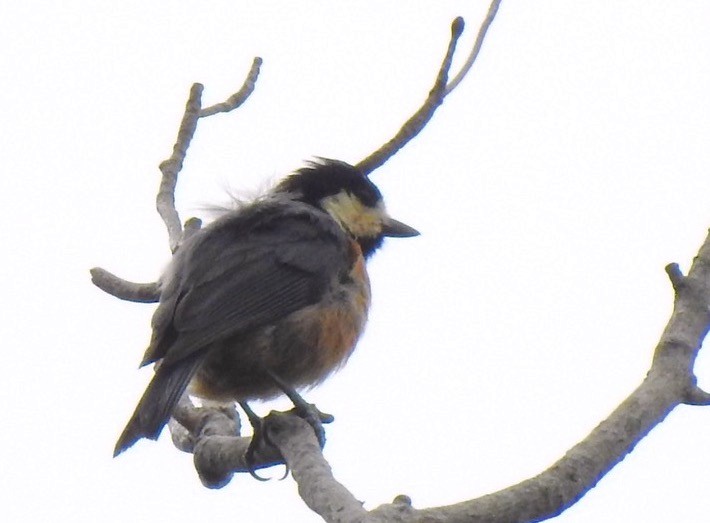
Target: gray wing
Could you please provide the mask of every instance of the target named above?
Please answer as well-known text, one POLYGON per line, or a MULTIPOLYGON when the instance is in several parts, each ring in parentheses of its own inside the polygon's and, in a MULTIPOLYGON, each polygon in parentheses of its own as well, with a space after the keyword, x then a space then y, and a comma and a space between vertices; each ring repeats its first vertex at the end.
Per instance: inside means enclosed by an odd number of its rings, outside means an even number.
POLYGON ((334 277, 348 270, 347 241, 341 231, 328 218, 316 217, 310 212, 271 220, 258 226, 245 227, 241 224, 222 223, 211 229, 179 259, 173 283, 162 297, 153 322, 154 335, 143 364, 163 358, 163 364, 174 363, 211 344, 241 332, 272 323, 301 308, 318 301, 334 277))
POLYGON ((253 329, 276 322, 292 312, 316 302, 321 298, 333 278, 349 269, 347 238, 329 218, 311 211, 285 212, 279 209, 272 216, 235 214, 217 222, 195 236, 178 251, 168 281, 153 319, 153 337, 142 364, 161 360, 154 376, 116 445, 115 456, 143 437, 157 438, 190 380, 199 367, 206 353, 214 343, 253 329))

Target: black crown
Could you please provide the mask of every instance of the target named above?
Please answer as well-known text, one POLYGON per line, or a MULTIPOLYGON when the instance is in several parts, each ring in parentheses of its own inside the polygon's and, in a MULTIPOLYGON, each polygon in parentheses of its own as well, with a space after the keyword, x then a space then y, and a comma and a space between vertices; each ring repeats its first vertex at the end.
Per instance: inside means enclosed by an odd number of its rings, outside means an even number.
POLYGON ((346 191, 356 197, 367 207, 374 207, 383 200, 379 190, 369 179, 353 166, 338 160, 319 158, 317 160, 308 162, 306 166, 296 171, 287 177, 277 185, 276 191, 292 193, 299 200, 314 206, 318 206, 323 198, 337 194, 342 191, 346 191))

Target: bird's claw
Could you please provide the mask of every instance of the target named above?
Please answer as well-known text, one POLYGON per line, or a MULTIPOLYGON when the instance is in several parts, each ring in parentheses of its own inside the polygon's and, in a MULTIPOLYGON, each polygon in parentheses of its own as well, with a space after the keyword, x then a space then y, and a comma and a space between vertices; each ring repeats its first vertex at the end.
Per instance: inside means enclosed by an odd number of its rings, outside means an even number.
MULTIPOLYGON (((261 418, 244 402, 239 403, 247 415, 253 430, 251 441, 244 455, 245 464, 250 475, 260 481, 267 481, 271 478, 265 478, 256 474, 256 465, 255 455, 258 448, 262 445, 266 445, 276 449, 286 469, 283 479, 289 474, 289 468, 280 450, 269 437, 268 427, 269 417, 261 418)), ((326 438, 323 424, 334 422, 334 416, 322 412, 313 404, 308 403, 298 395, 290 395, 295 407, 288 413, 293 413, 306 421, 313 429, 321 449, 325 446, 326 438)))
POLYGON ((321 412, 314 404, 303 402, 299 404, 296 404, 291 411, 306 421, 313 429, 320 445, 321 449, 324 448, 326 440, 325 432, 323 424, 328 424, 334 422, 334 417, 333 415, 321 412))
POLYGON ((286 469, 282 479, 286 478, 290 470, 278 447, 273 443, 268 434, 268 419, 262 418, 256 415, 250 407, 244 403, 240 403, 246 413, 253 430, 252 438, 244 456, 244 460, 249 474, 254 478, 260 481, 267 481, 272 478, 265 478, 257 474, 255 464, 255 455, 258 448, 263 444, 271 447, 275 449, 281 457, 281 461, 284 465, 286 469))
POLYGON ((252 419, 253 434, 249 445, 245 453, 244 458, 249 474, 255 479, 261 481, 267 481, 272 478, 266 478, 261 476, 256 472, 255 463, 255 456, 256 450, 262 443, 276 448, 267 436, 267 433, 264 429, 264 420, 260 419, 255 423, 252 419))

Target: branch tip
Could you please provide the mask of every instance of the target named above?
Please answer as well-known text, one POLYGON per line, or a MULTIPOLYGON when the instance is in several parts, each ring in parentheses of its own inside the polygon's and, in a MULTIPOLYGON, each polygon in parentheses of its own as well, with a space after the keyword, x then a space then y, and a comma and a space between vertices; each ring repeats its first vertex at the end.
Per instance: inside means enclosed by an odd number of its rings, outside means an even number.
POLYGON ((447 85, 445 93, 449 95, 459 84, 468 73, 476 60, 479 53, 488 30, 494 20, 502 0, 492 0, 487 14, 479 29, 476 39, 470 53, 461 69, 455 77, 447 85))
POLYGON ((395 496, 393 503, 394 504, 410 506, 412 506, 412 501, 410 497, 406 495, 402 494, 395 496))
POLYGON ((679 265, 674 262, 665 266, 665 270, 670 280, 674 290, 677 293, 684 286, 685 282, 685 277, 680 269, 679 265))
POLYGON ((255 89, 256 82, 260 73, 260 68, 263 62, 262 57, 255 57, 252 62, 250 69, 240 89, 229 97, 224 102, 218 103, 200 110, 199 117, 202 118, 216 114, 229 112, 239 107, 248 99, 255 89))
POLYGON ((463 32, 465 24, 462 17, 458 17, 451 23, 451 35, 446 54, 439 70, 434 84, 422 106, 413 114, 390 140, 374 152, 356 164, 356 168, 364 174, 368 175, 387 161, 422 131, 434 115, 435 111, 443 102, 446 96, 453 91, 466 75, 471 68, 479 52, 487 31, 493 21, 502 0, 492 0, 487 14, 480 28, 474 45, 463 67, 449 83, 448 79, 454 52, 459 38, 463 32))
POLYGON ((178 249, 185 241, 196 233, 199 232, 202 226, 202 220, 195 217, 191 217, 184 223, 183 230, 181 237, 177 246, 178 249))
POLYGON ((691 388, 688 392, 684 401, 685 405, 700 406, 710 406, 710 393, 706 392, 696 385, 691 388))
POLYGON ((458 16, 452 23, 451 28, 452 34, 452 38, 458 39, 464 31, 465 26, 465 22, 462 16, 458 16))
POLYGON ((92 283, 100 289, 109 294, 122 300, 143 303, 154 303, 159 301, 160 291, 160 287, 158 282, 144 283, 136 283, 125 280, 100 267, 90 268, 91 279, 92 283))
POLYGON ((202 220, 198 218, 194 217, 192 217, 185 221, 184 228, 186 230, 198 230, 200 229, 202 224, 202 220))

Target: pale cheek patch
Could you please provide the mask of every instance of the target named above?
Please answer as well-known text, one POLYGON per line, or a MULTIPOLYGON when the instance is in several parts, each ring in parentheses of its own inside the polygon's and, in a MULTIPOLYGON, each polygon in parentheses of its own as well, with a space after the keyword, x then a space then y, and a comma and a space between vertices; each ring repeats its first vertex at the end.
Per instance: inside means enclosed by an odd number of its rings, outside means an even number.
POLYGON ((380 234, 382 230, 382 218, 385 210, 381 208, 370 208, 365 206, 358 200, 348 194, 341 193, 323 200, 323 208, 333 216, 341 225, 345 229, 357 237, 374 237, 380 234))
POLYGON ((382 225, 380 217, 374 212, 368 209, 366 213, 356 214, 348 220, 348 227, 355 236, 360 237, 374 237, 381 233, 382 225))

